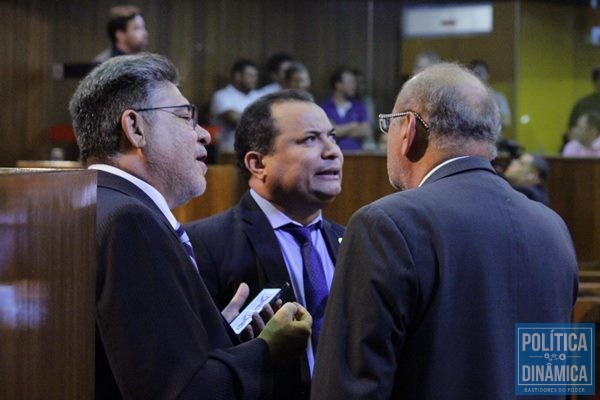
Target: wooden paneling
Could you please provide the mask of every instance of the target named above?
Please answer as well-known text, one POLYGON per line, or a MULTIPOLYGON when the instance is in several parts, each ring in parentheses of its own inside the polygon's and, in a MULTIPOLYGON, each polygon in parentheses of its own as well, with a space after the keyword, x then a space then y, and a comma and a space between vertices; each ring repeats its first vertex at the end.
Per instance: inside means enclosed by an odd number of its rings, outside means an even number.
POLYGON ((88 399, 93 397, 95 276, 96 262, 95 235, 96 175, 94 171, 56 171, 0 170, 0 396, 3 400, 32 399, 88 399))
MULTIPOLYGON (((548 183, 550 205, 565 221, 571 232, 581 269, 600 270, 600 199, 600 160, 596 159, 583 159, 549 158, 551 171, 548 183)), ((388 180, 385 154, 346 154, 343 169, 342 192, 335 201, 324 209, 325 216, 341 224, 346 224, 353 213, 362 206, 394 192, 388 180)), ((211 215, 234 205, 245 188, 245 183, 233 167, 225 174, 231 178, 225 178, 221 175, 208 176, 208 188, 205 195, 206 201, 202 197, 184 206, 180 212, 182 222, 211 215), (232 179, 238 179, 237 191, 231 189, 232 179)), ((223 162, 234 163, 234 157, 222 157, 223 162)))
POLYGON ((572 235, 579 261, 591 268, 600 269, 600 184, 600 160, 594 159, 558 158, 548 158, 550 165, 550 177, 548 183, 548 188, 551 208, 555 210, 566 222, 572 235))
POLYGON ((244 189, 245 184, 241 182, 241 175, 236 167, 232 165, 210 165, 206 175, 207 185, 207 189, 204 194, 191 200, 187 203, 172 210, 176 218, 183 223, 198 219, 202 219, 226 210, 237 203, 244 189))
POLYGON ((327 206, 324 210, 324 215, 329 218, 341 224, 345 225, 353 214, 361 207, 396 191, 389 182, 387 173, 386 158, 384 155, 360 155, 345 155, 343 171, 342 192, 333 203, 327 206))
MULTIPOLYGON (((239 57, 250 58, 262 66, 270 54, 281 51, 289 52, 307 65, 311 73, 313 94, 319 101, 329 94, 329 77, 335 68, 342 65, 359 68, 367 75, 369 65, 373 65, 372 85, 377 111, 390 111, 398 88, 399 30, 401 2, 386 0, 300 0, 289 2, 274 0, 192 0, 170 1, 147 0, 133 2, 143 9, 149 34, 149 50, 167 55, 179 67, 182 77, 182 93, 199 106, 208 104, 213 92, 226 83, 232 63, 239 57), (367 28, 372 15, 373 33, 371 46, 367 28)), ((0 51, 0 90, 3 106, 0 112, 0 166, 13 167, 17 159, 47 159, 49 152, 49 128, 55 124, 69 124, 68 102, 77 85, 78 79, 52 80, 52 63, 87 62, 109 45, 105 30, 107 10, 117 3, 109 0, 86 2, 71 0, 48 2, 40 0, 9 0, 0 2, 0 32, 4 41, 0 51)))

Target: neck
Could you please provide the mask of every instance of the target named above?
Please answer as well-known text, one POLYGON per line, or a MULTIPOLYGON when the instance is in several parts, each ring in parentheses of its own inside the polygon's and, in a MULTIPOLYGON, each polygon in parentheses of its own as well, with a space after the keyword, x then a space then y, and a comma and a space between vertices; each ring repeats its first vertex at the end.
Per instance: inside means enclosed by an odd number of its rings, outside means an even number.
POLYGON ((322 208, 322 204, 308 204, 304 202, 300 204, 288 198, 281 198, 268 192, 263 186, 259 186, 254 182, 252 176, 249 182, 249 186, 259 195, 271 203, 276 208, 292 220, 299 223, 304 226, 305 226, 315 219, 319 214, 322 208))
POLYGON ((121 53, 128 54, 134 53, 130 47, 123 43, 115 43, 115 46, 121 53))
POLYGON ((343 105, 347 103, 348 103, 349 100, 346 97, 346 96, 339 92, 334 92, 332 96, 333 102, 339 105, 343 105))
POLYGON ((121 154, 111 159, 111 165, 124 171, 146 182, 160 192, 165 199, 170 209, 182 204, 167 188, 163 183, 163 180, 158 177, 148 169, 140 155, 127 153, 129 154, 121 154))
POLYGON ((250 91, 250 89, 247 89, 241 86, 241 85, 237 83, 233 83, 232 85, 239 91, 245 94, 248 94, 250 91))

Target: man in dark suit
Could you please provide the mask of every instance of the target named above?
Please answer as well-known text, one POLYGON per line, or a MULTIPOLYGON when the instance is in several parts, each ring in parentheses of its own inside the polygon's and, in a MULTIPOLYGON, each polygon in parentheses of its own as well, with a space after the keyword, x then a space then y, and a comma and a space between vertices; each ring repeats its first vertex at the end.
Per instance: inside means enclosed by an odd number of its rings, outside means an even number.
MULTIPOLYGON (((196 109, 177 89, 178 76, 174 66, 163 56, 147 54, 112 58, 93 70, 79 85, 70 103, 70 109, 83 161, 91 168, 98 170, 97 214, 96 359, 96 399, 198 399, 270 399, 273 382, 273 368, 295 362, 304 350, 310 334, 311 316, 299 305, 287 303, 274 315, 257 338, 241 345, 216 307, 198 273, 198 265, 186 234, 169 210, 202 193, 205 188, 205 146, 210 140, 208 133, 197 125, 196 109)), ((238 299, 222 314, 231 320, 247 294, 238 293, 238 299)))
POLYGON ((379 115, 382 130, 388 134, 388 172, 391 184, 402 191, 383 198, 361 209, 351 218, 341 248, 319 345, 312 390, 313 399, 506 399, 515 397, 515 323, 568 323, 577 294, 578 272, 572 241, 564 223, 553 211, 513 190, 506 181, 496 175, 489 161, 495 156, 495 143, 500 131, 499 112, 489 89, 466 69, 455 64, 444 63, 430 67, 409 80, 402 88, 392 114, 379 115))
MULTIPOLYGON (((310 95, 301 91, 282 91, 265 96, 248 107, 242 116, 236 132, 235 141, 236 155, 244 177, 248 179, 250 189, 235 207, 222 214, 186 225, 201 266, 200 271, 217 305, 225 306, 241 282, 248 282, 252 299, 263 287, 278 286, 288 282, 293 289, 283 292, 283 300, 296 301, 307 306, 314 320, 312 347, 316 345, 326 298, 333 274, 336 257, 344 228, 321 217, 321 209, 340 193, 343 157, 335 141, 334 130, 323 110, 315 104, 310 95), (324 292, 320 302, 311 303, 311 280, 308 276, 311 266, 307 267, 299 242, 288 230, 288 226, 309 228, 312 243, 320 258, 319 272, 324 279, 324 292)), ((302 367, 303 371, 286 371, 278 382, 284 387, 283 398, 308 398, 309 369, 313 363, 313 352, 309 345, 306 362, 302 367)))

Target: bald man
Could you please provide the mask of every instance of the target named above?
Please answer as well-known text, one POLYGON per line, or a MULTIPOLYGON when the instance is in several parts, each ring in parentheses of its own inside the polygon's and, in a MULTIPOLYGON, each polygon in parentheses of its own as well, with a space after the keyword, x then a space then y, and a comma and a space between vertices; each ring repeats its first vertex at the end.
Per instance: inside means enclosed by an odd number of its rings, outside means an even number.
POLYGON ((388 135, 388 173, 391 184, 402 191, 383 198, 361 209, 351 218, 341 246, 319 343, 312 389, 312 399, 507 399, 515 397, 515 323, 569 322, 578 287, 577 265, 571 239, 564 223, 553 211, 513 190, 506 181, 496 175, 489 161, 495 156, 495 143, 500 133, 499 111, 490 90, 468 70, 455 64, 443 63, 429 67, 408 81, 398 96, 393 113, 379 116, 381 129, 388 135))

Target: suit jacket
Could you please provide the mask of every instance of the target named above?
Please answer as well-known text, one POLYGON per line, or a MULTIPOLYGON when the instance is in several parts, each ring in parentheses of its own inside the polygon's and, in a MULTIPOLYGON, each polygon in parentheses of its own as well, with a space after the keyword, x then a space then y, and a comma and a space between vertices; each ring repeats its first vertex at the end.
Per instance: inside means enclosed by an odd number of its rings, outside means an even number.
POLYGON ((195 399, 200 398, 223 399, 269 399, 272 388, 272 376, 268 347, 263 340, 257 339, 235 346, 237 339, 220 314, 173 228, 152 200, 136 186, 120 177, 99 170, 97 200, 97 228, 98 262, 96 296, 97 311, 96 364, 96 399, 195 399))
MULTIPOLYGON (((221 308, 227 305, 241 282, 246 282, 250 288, 249 300, 253 299, 262 288, 280 284, 291 281, 277 238, 267 218, 247 191, 238 204, 224 213, 202 220, 187 224, 185 228, 193 246, 202 276, 216 304, 221 308)), ((280 373, 276 378, 276 398, 295 399, 309 398, 309 376, 308 365, 304 359, 302 365, 280 373)), ((323 218, 322 233, 332 258, 335 264, 340 240, 345 228, 323 218)), ((296 301, 293 290, 287 290, 282 293, 282 301, 296 301)))
POLYGON ((553 211, 515 191, 495 173, 489 162, 474 156, 454 161, 437 170, 421 187, 393 194, 360 209, 351 219, 341 248, 320 338, 312 390, 313 399, 507 399, 515 397, 515 322, 547 322, 568 323, 577 294, 578 270, 571 238, 563 221, 553 211))

